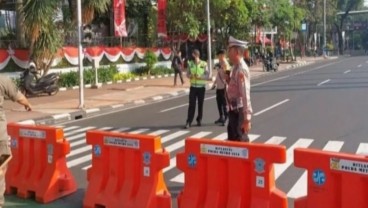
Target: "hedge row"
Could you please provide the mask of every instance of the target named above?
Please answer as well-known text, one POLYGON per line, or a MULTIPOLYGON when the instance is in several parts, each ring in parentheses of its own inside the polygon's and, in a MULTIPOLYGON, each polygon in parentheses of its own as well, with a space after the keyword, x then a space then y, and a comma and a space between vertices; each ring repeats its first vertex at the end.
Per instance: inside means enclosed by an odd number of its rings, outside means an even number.
MULTIPOLYGON (((137 69, 132 72, 126 73, 119 73, 118 69, 117 69, 116 65, 111 65, 108 67, 103 67, 98 69, 98 79, 99 83, 116 82, 121 80, 123 81, 136 78, 140 76, 146 76, 149 68, 143 67, 137 69)), ((59 87, 71 87, 79 85, 79 74, 75 71, 70 71, 72 72, 64 73, 60 74, 59 87)), ((95 81, 95 70, 89 69, 84 71, 84 84, 93 84, 95 81)), ((163 75, 173 73, 172 69, 164 67, 157 67, 150 71, 150 75, 154 76, 155 75, 163 75)))

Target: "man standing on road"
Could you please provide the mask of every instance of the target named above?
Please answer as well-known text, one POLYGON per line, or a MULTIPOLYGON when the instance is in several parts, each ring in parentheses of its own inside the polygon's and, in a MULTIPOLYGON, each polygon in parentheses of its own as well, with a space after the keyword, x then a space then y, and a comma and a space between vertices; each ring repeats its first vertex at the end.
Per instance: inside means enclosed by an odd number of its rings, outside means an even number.
POLYGON ((249 69, 243 59, 243 54, 244 50, 247 46, 246 42, 238 40, 230 36, 229 40, 228 53, 230 61, 233 66, 230 74, 227 80, 228 81, 228 85, 226 93, 228 105, 229 114, 228 133, 228 140, 233 141, 240 141, 249 142, 248 134, 250 130, 251 126, 251 119, 252 109, 250 97, 250 74, 249 69))
POLYGON ((215 67, 217 70, 217 74, 215 82, 212 88, 213 89, 217 88, 216 89, 216 100, 218 108, 219 114, 219 119, 215 121, 215 124, 219 124, 223 126, 224 126, 228 116, 226 106, 225 89, 226 91, 226 73, 230 71, 230 66, 225 58, 226 54, 225 50, 220 50, 217 54, 219 61, 220 62, 215 65, 215 67))
POLYGON ((209 73, 207 63, 200 59, 200 54, 199 50, 195 49, 192 54, 194 59, 193 61, 189 61, 188 64, 187 76, 190 80, 189 104, 187 117, 186 124, 184 128, 190 128, 193 120, 195 112, 196 102, 198 102, 198 114, 196 119, 197 123, 197 126, 201 126, 201 124, 203 113, 203 108, 205 93, 206 84, 208 79, 209 73))
POLYGON ((178 74, 181 81, 182 86, 184 83, 182 75, 182 71, 183 63, 181 55, 181 51, 177 51, 172 61, 172 67, 174 70, 175 75, 174 78, 174 86, 178 85, 177 84, 177 75, 178 77, 178 74))
MULTIPOLYGON (((31 111, 31 106, 29 102, 25 96, 18 90, 16 86, 12 81, 12 80, 4 76, 0 75, 0 155, 5 154, 11 155, 11 151, 9 145, 9 137, 7 133, 7 123, 3 107, 5 99, 9 99, 20 104, 24 106, 27 111, 31 111)), ((6 165, 0 172, 0 208, 4 207, 5 201, 4 195, 5 189, 5 181, 6 165)))

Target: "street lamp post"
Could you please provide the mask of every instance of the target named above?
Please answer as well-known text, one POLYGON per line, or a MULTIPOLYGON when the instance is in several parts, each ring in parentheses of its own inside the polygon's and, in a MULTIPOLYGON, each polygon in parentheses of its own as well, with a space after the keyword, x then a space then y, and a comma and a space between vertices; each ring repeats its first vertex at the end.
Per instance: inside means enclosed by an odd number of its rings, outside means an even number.
POLYGON ((208 44, 207 52, 208 56, 208 61, 209 77, 212 78, 212 54, 211 43, 212 45, 211 33, 210 16, 210 5, 209 0, 207 0, 207 28, 208 44))
POLYGON ((77 19, 78 31, 78 64, 80 82, 79 85, 79 108, 84 108, 84 89, 83 70, 83 57, 82 38, 82 16, 81 0, 77 0, 77 11, 78 15, 77 19))
POLYGON ((327 47, 326 40, 326 0, 324 0, 323 16, 323 52, 324 56, 326 56, 326 52, 327 48, 325 47, 327 47))

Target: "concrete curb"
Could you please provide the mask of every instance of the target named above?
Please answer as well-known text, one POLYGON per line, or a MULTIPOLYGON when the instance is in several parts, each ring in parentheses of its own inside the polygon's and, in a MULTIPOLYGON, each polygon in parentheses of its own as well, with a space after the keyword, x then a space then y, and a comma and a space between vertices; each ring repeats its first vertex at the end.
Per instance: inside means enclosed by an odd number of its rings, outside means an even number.
MULTIPOLYGON (((25 120, 17 122, 21 124, 42 125, 54 125, 59 123, 71 121, 90 117, 105 113, 117 111, 137 106, 153 103, 172 98, 177 97, 184 95, 189 94, 189 89, 184 90, 180 90, 176 92, 157 95, 143 99, 139 100, 131 101, 127 103, 113 105, 103 106, 96 108, 79 110, 74 112, 61 114, 51 115, 50 116, 33 119, 25 120)), ((129 82, 150 79, 164 78, 165 77, 174 76, 174 74, 168 74, 166 75, 162 75, 147 77, 143 77, 137 78, 133 80, 126 80, 122 82, 129 82)), ((315 62, 309 62, 303 61, 298 63, 290 65, 285 69, 281 71, 284 71, 296 68, 314 63, 315 62)), ((208 83, 206 87, 207 91, 211 89, 214 83, 208 83)), ((270 73, 265 73, 252 78, 257 78, 265 76, 270 73)))
MULTIPOLYGON (((59 123, 71 121, 90 117, 105 113, 122 110, 133 107, 148 104, 162 101, 167 99, 181 96, 189 93, 189 89, 184 89, 186 90, 181 90, 174 93, 168 93, 154 96, 143 99, 132 101, 126 103, 113 105, 103 106, 95 108, 87 109, 83 109, 68 113, 52 115, 44 117, 33 119, 25 120, 18 122, 19 124, 42 125, 54 125, 59 123)), ((212 88, 212 84, 208 84, 207 89, 212 88)))

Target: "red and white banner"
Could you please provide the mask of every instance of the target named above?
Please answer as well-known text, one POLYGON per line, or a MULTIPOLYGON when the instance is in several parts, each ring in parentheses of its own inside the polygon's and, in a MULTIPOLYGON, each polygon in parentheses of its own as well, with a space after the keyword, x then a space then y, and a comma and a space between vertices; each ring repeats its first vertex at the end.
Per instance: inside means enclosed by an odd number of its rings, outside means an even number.
MULTIPOLYGON (((95 60, 99 62, 105 57, 111 62, 114 63, 118 61, 121 57, 125 62, 132 62, 136 55, 140 60, 144 58, 146 52, 150 50, 154 52, 156 56, 162 55, 164 60, 168 60, 172 57, 172 52, 170 48, 138 48, 128 47, 124 48, 120 47, 110 47, 96 46, 94 47, 90 47, 84 48, 83 53, 83 58, 87 58, 90 62, 91 61, 95 60)), ((29 54, 28 50, 20 49, 14 49, 11 48, 7 49, 0 49, 0 70, 4 69, 8 64, 11 59, 17 65, 22 68, 27 68, 29 64, 29 54)), ((52 66, 53 67, 57 66, 64 58, 70 65, 78 65, 78 48, 65 46, 60 51, 54 59, 52 66)))
POLYGON ((125 0, 114 0, 114 22, 115 32, 115 36, 122 37, 127 37, 126 21, 125 14, 125 0))
POLYGON ((167 1, 165 0, 158 0, 158 16, 157 23, 158 33, 158 37, 167 37, 166 20, 166 13, 167 1))

